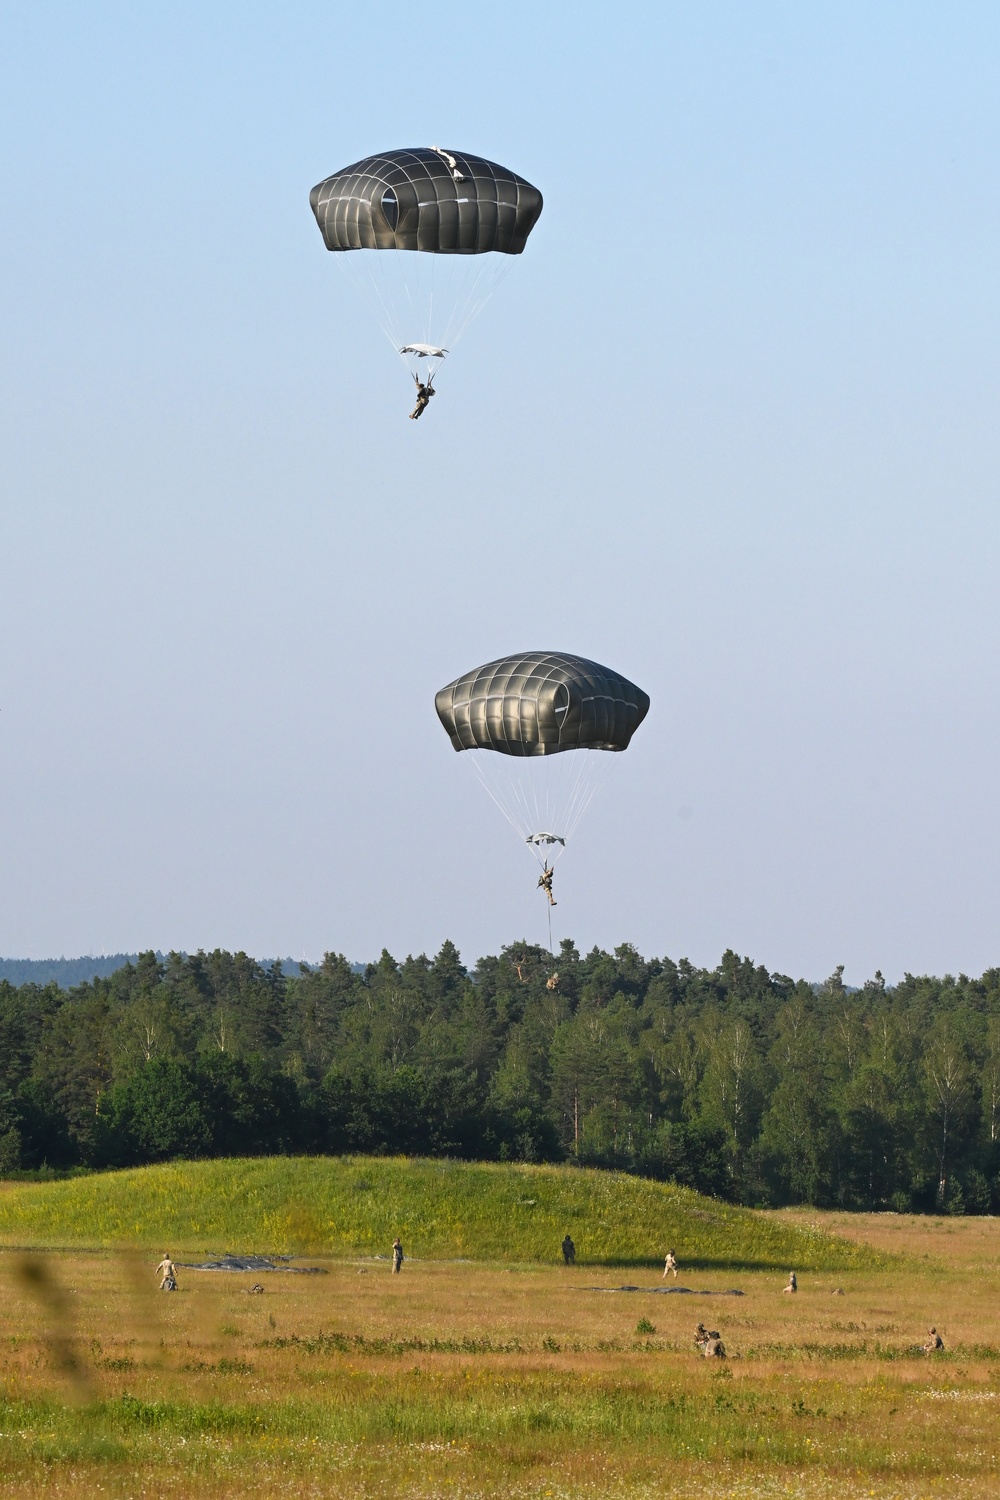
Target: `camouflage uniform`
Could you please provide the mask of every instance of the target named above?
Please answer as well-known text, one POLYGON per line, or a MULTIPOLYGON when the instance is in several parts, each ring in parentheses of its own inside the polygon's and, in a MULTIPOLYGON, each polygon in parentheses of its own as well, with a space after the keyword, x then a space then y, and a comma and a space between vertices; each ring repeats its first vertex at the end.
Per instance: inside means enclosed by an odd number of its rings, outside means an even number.
POLYGON ((415 408, 410 414, 410 419, 418 419, 426 408, 432 397, 437 393, 428 381, 426 385, 417 381, 417 396, 415 408))
POLYGON ((697 1326, 694 1341, 705 1358, 727 1358, 725 1347, 718 1331, 707 1331, 700 1322, 697 1326))
POLYGON ((177 1290, 177 1284, 174 1264, 167 1253, 156 1269, 156 1274, 162 1275, 160 1290, 177 1290))

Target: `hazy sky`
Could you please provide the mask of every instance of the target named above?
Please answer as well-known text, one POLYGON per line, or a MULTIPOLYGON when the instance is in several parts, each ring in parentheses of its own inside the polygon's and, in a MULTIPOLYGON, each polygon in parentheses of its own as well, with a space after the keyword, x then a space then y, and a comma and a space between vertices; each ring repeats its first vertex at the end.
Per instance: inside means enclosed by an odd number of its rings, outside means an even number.
POLYGON ((650 692, 651 713, 559 866, 556 935, 713 964, 727 945, 792 975, 976 971, 1000 961, 1000 818, 997 805, 1000 488, 1000 11, 994 3, 403 4, 77 3, 7 0, 0 18, 0 488, 0 953, 21 957, 205 945, 307 957, 433 951, 450 935, 468 958, 546 929, 530 859, 450 748, 433 712, 434 690, 476 663, 526 647, 576 651, 618 668, 650 692), (371 151, 435 141, 508 164, 542 189, 546 208, 524 254, 439 380, 440 396, 421 423, 410 423, 408 376, 324 249, 306 200, 315 181, 371 151))

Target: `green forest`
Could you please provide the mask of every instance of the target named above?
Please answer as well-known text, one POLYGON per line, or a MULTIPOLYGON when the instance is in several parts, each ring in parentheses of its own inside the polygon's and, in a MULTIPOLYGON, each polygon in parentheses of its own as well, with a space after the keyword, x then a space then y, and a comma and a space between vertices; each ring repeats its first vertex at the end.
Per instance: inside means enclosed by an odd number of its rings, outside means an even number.
POLYGON ((977 979, 912 977, 888 988, 879 973, 859 990, 845 987, 840 969, 820 986, 773 973, 730 951, 713 971, 666 959, 645 959, 631 946, 581 955, 568 939, 556 956, 526 943, 512 945, 466 969, 450 941, 434 957, 382 958, 360 971, 336 953, 293 977, 241 954, 143 955, 114 973, 71 988, 0 982, 0 1172, 7 1176, 122 1167, 178 1158, 274 1154, 394 1153, 506 1161, 570 1161, 675 1181, 735 1202, 970 1213, 1000 1211, 1000 968, 977 979))

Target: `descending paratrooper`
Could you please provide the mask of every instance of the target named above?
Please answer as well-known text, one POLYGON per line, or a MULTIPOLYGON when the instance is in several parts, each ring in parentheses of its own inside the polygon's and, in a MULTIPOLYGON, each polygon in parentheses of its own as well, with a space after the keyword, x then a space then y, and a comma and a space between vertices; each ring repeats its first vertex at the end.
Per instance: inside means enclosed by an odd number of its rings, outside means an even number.
POLYGON ((543 867, 542 874, 538 877, 537 886, 542 889, 548 899, 550 907, 555 907, 557 904, 554 897, 553 890, 553 883, 554 869, 548 865, 547 860, 543 867))
POLYGON ((417 420, 429 404, 432 397, 437 395, 432 383, 432 377, 428 377, 427 383, 422 382, 414 375, 417 388, 416 404, 410 415, 410 420, 417 420))
POLYGON ((436 370, 489 299, 513 257, 521 255, 542 210, 542 194, 523 177, 485 158, 435 146, 395 149, 371 155, 331 175, 311 190, 310 202, 325 244, 370 304, 387 337, 421 387, 416 368, 427 371, 427 379, 410 418, 418 420, 434 392, 431 382, 436 370))
POLYGON ((550 910, 557 904, 553 892, 554 865, 594 795, 609 761, 605 752, 624 752, 649 709, 649 696, 621 674, 569 652, 520 652, 473 669, 438 692, 434 706, 456 752, 489 751, 471 757, 483 786, 542 867, 536 886, 545 892, 550 910))

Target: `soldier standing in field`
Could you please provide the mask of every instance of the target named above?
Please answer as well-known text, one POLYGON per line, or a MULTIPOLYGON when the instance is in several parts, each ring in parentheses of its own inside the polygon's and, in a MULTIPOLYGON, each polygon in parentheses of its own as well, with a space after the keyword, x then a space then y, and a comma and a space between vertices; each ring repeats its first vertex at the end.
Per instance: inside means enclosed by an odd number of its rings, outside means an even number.
POLYGON ((161 1274, 160 1290, 170 1291, 177 1290, 176 1272, 174 1264, 169 1256, 169 1252, 165 1252, 163 1259, 156 1269, 156 1274, 161 1274))
POLYGON ((663 1280, 672 1272, 675 1279, 678 1273, 678 1267, 674 1251, 671 1249, 666 1253, 663 1280))
POLYGON ((575 1265, 575 1246, 571 1236, 567 1233, 562 1243, 562 1251, 564 1258, 564 1262, 566 1266, 575 1265))
POLYGON ((399 1274, 404 1257, 403 1247, 399 1238, 397 1235, 392 1247, 392 1274, 399 1274))

